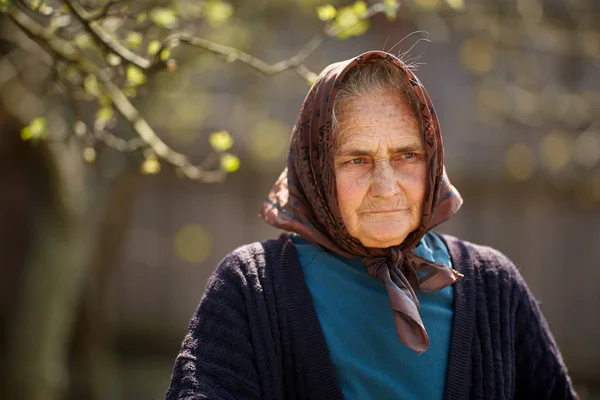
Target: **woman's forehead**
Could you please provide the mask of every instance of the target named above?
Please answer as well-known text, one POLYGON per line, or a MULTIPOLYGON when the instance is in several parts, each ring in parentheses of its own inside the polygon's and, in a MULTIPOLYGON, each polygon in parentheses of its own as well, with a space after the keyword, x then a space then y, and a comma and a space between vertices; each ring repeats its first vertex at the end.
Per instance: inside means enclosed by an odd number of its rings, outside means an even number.
POLYGON ((338 144, 350 140, 375 140, 382 135, 386 135, 388 140, 403 137, 412 136, 416 138, 421 138, 418 120, 408 103, 391 93, 374 96, 366 96, 349 100, 342 107, 342 112, 339 118, 339 125, 335 133, 338 144))
POLYGON ((347 112, 343 115, 353 113, 359 115, 366 112, 373 113, 403 113, 414 114, 407 100, 398 95, 391 90, 385 90, 387 91, 372 93, 366 93, 350 99, 347 99, 340 104, 341 109, 347 112))

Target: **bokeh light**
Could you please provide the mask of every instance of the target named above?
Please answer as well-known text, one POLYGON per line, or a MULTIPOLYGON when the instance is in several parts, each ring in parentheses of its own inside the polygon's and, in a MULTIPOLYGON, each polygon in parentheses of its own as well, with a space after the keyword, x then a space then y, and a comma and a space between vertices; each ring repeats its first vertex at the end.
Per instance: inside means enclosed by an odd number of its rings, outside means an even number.
POLYGON ((280 168, 280 161, 286 157, 289 146, 289 140, 292 128, 287 124, 277 120, 268 120, 257 123, 250 131, 248 137, 250 154, 256 162, 256 166, 262 169, 267 169, 280 168))
POLYGON ((570 160, 570 150, 571 144, 568 136, 561 132, 556 131, 548 134, 542 139, 540 146, 540 158, 543 165, 552 172, 556 172, 566 167, 570 160))
POLYGON ((199 263, 205 260, 211 253, 213 246, 213 242, 211 234, 200 224, 186 224, 180 228, 174 237, 173 244, 175 253, 180 259, 190 263, 199 263))
POLYGON ((505 158, 505 165, 510 175, 517 180, 524 181, 530 179, 533 175, 535 167, 534 151, 527 145, 523 143, 515 143, 506 151, 505 158))

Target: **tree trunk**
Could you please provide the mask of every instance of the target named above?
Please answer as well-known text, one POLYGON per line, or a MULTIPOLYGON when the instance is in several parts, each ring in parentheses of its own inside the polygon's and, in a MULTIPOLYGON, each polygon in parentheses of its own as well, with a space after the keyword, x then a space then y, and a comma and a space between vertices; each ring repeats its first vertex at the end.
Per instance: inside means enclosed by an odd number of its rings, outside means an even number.
POLYGON ((70 398, 92 400, 118 400, 121 395, 118 362, 115 357, 112 329, 108 318, 110 303, 108 296, 122 253, 125 236, 130 224, 137 192, 143 177, 137 168, 122 171, 114 180, 105 201, 102 202, 103 216, 95 236, 95 244, 86 281, 74 334, 72 376, 77 377, 78 382, 73 382, 70 398))
POLYGON ((88 266, 87 262, 92 243, 93 219, 89 214, 89 203, 85 191, 85 169, 79 148, 74 146, 48 146, 41 153, 46 155, 44 162, 48 179, 49 201, 31 211, 35 216, 32 252, 22 272, 17 308, 7 334, 6 374, 7 382, 5 387, 7 399, 39 400, 57 400, 62 398, 68 379, 66 365, 68 345, 84 279, 88 266))

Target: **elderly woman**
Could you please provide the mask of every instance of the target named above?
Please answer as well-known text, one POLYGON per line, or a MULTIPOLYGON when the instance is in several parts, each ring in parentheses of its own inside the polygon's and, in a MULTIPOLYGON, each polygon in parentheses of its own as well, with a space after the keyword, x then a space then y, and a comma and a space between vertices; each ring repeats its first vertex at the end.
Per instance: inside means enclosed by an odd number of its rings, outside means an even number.
POLYGON ((454 215, 463 201, 445 174, 440 126, 429 97, 419 80, 400 60, 385 52, 373 51, 327 67, 308 92, 293 132, 287 166, 267 197, 260 215, 266 222, 285 231, 279 238, 243 246, 225 257, 209 281, 176 361, 167 399, 552 399, 576 398, 562 358, 537 303, 514 265, 501 252, 430 231, 454 215))

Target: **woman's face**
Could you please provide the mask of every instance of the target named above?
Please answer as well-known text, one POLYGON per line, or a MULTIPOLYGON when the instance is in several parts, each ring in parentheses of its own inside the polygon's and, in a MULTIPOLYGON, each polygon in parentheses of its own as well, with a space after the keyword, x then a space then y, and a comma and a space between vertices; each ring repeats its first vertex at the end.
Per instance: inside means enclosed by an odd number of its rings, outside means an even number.
POLYGON ((366 247, 383 248, 400 244, 420 223, 426 183, 426 156, 417 119, 408 104, 389 91, 376 96, 365 96, 342 103, 336 140, 335 169, 339 207, 348 232, 366 247))

